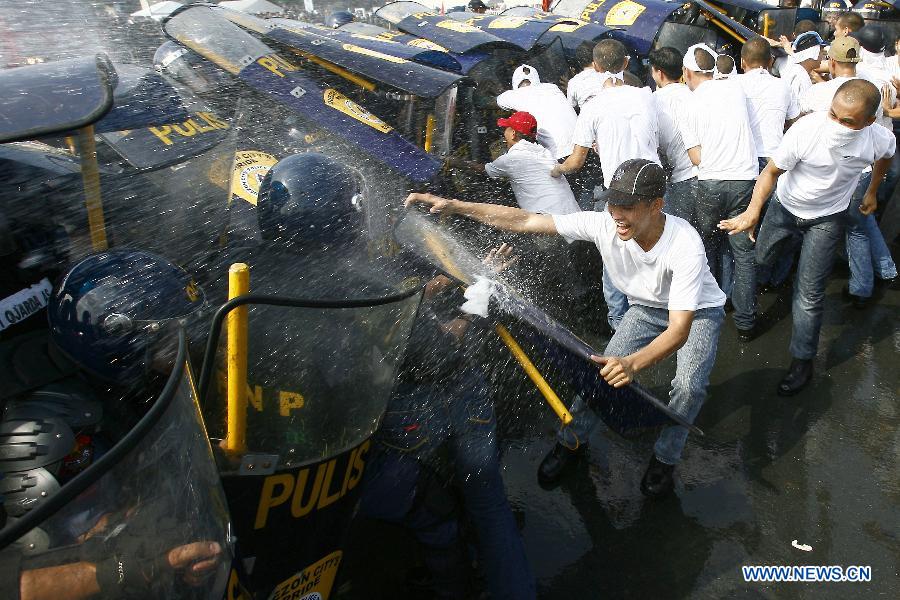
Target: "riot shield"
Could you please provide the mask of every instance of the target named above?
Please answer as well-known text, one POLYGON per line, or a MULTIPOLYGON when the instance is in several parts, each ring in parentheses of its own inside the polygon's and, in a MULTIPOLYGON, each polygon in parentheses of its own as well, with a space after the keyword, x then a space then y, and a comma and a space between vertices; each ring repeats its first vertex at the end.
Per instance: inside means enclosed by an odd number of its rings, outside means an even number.
MULTIPOLYGON (((231 570, 233 551, 229 513, 200 411, 188 356, 186 337, 181 331, 175 365, 161 393, 140 420, 102 456, 48 497, 38 499, 20 519, 11 519, 0 533, 0 561, 5 573, 15 574, 23 589, 42 590, 52 598, 121 597, 157 599, 200 598, 222 599, 229 584, 236 586, 231 570)), ((11 590, 17 585, 7 579, 11 590)))
POLYGON ((341 560, 343 539, 361 491, 360 482, 370 454, 370 438, 379 425, 395 380, 420 299, 419 286, 413 281, 392 286, 372 278, 360 286, 344 286, 335 281, 348 279, 350 271, 365 280, 358 263, 344 265, 343 271, 331 271, 339 266, 324 259, 313 265, 299 257, 265 253, 252 257, 251 292, 224 305, 213 321, 200 387, 207 398, 207 420, 212 438, 221 437, 226 458, 219 466, 234 521, 247 576, 245 582, 255 598, 328 598, 341 560), (218 342, 224 316, 247 307, 246 382, 240 383, 240 373, 225 368, 241 358, 241 344, 231 329, 225 345, 218 342), (328 282, 308 276, 311 270, 321 268, 328 282))

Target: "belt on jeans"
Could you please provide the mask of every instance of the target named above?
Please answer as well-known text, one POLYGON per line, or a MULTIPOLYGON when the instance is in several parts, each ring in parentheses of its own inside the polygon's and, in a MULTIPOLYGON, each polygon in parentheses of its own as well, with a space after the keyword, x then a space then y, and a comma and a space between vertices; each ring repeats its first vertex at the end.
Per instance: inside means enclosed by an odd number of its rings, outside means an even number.
POLYGON ((776 193, 773 193, 774 200, 793 218, 796 220, 798 225, 811 226, 826 222, 833 220, 841 220, 844 216, 847 210, 846 208, 834 213, 824 216, 811 219, 806 219, 796 216, 781 203, 776 193))

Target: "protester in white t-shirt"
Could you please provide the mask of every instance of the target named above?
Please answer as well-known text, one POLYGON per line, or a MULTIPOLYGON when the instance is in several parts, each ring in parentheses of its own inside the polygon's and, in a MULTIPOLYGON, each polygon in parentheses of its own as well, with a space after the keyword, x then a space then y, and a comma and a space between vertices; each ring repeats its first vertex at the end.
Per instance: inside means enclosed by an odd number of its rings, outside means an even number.
MULTIPOLYGON (((662 212, 665 175, 661 165, 645 159, 626 160, 612 175, 606 195, 607 211, 552 216, 540 215, 509 207, 449 200, 426 194, 410 194, 405 204, 421 203, 429 206, 432 212, 460 214, 504 230, 538 234, 556 234, 596 243, 614 283, 628 294, 631 304, 621 324, 610 341, 603 356, 590 357, 601 367, 599 375, 616 388, 633 382, 635 374, 677 352, 676 375, 672 382, 669 407, 692 423, 705 399, 709 376, 714 363, 725 298, 708 269, 702 244, 696 232, 685 220, 662 212)), ((570 409, 575 420, 560 431, 557 444, 540 465, 539 476, 543 484, 551 484, 558 480, 564 469, 583 448, 598 418, 578 397, 570 409)), ((658 435, 655 450, 641 484, 642 491, 651 498, 672 492, 674 465, 679 462, 688 432, 683 426, 669 425, 658 435)))
MULTIPOLYGON (((611 175, 620 164, 629 159, 642 158, 659 162, 658 128, 655 108, 649 88, 640 88, 624 85, 624 72, 628 64, 627 50, 619 40, 605 39, 597 43, 593 50, 593 64, 596 71, 609 77, 604 83, 605 89, 584 105, 578 117, 573 137, 574 147, 572 154, 552 171, 553 177, 576 172, 583 167, 591 147, 595 149, 599 157, 605 187, 609 187, 611 175)), ((616 329, 627 309, 627 303, 623 294, 612 285, 608 277, 604 277, 603 289, 608 311, 608 320, 611 327, 616 329)))
POLYGON ((551 83, 541 83, 538 71, 529 65, 521 65, 515 71, 512 78, 512 90, 504 92, 497 97, 497 105, 504 109, 531 113, 538 120, 537 141, 548 149, 556 159, 564 159, 572 153, 572 135, 576 119, 576 114, 559 87, 551 83))
POLYGON ((603 88, 603 84, 610 74, 603 74, 596 71, 593 66, 592 45, 586 43, 579 46, 576 52, 576 60, 584 69, 569 79, 566 89, 567 98, 574 109, 579 112, 581 107, 600 92, 603 88))
POLYGON ((684 112, 691 99, 691 91, 680 81, 682 74, 682 55, 677 49, 670 47, 662 47, 649 52, 648 58, 651 68, 651 75, 656 84, 656 90, 653 95, 657 112, 660 148, 668 175, 665 197, 665 212, 692 221, 696 197, 696 168, 690 160, 682 138, 679 123, 685 119, 684 112))
MULTIPOLYGON (((724 288, 727 282, 722 267, 724 251, 722 233, 715 228, 719 220, 742 213, 749 203, 754 180, 758 173, 758 160, 749 115, 749 102, 739 83, 733 80, 712 80, 716 58, 715 52, 704 44, 697 44, 689 48, 683 59, 683 76, 693 95, 686 111, 687 118, 680 124, 684 144, 693 163, 698 166, 698 192, 693 224, 704 242, 711 271, 724 288)), ((727 238, 734 261, 734 280, 731 296, 734 312, 733 316, 741 341, 750 341, 755 335, 756 309, 756 266, 752 244, 747 234, 727 238)))
POLYGON ((789 85, 784 80, 774 77, 769 71, 774 59, 770 45, 763 37, 756 37, 745 42, 741 51, 741 65, 744 73, 736 77, 736 81, 740 83, 749 101, 751 128, 756 139, 756 148, 761 168, 765 166, 764 162, 774 153, 781 141, 785 128, 801 115, 797 100, 792 94, 789 85))
POLYGON ((843 82, 834 96, 830 110, 801 117, 786 133, 779 148, 757 181, 750 206, 743 214, 721 222, 719 227, 731 234, 754 231, 763 206, 777 186, 774 200, 767 210, 758 234, 757 255, 761 264, 771 264, 790 241, 797 236, 803 237, 792 309, 793 329, 790 350, 793 360, 787 373, 778 386, 778 395, 791 395, 800 391, 811 380, 813 360, 817 353, 826 285, 838 244, 843 236, 848 206, 864 167, 874 163, 873 175, 858 211, 869 215, 875 210, 877 191, 897 144, 892 133, 874 122, 880 99, 879 89, 861 78, 843 82))
MULTIPOLYGON (((794 97, 798 100, 813 84, 812 75, 822 62, 825 43, 817 32, 809 31, 798 35, 792 45, 792 52, 779 68, 780 77, 787 82, 794 97)), ((816 75, 817 80, 821 78, 816 75)))

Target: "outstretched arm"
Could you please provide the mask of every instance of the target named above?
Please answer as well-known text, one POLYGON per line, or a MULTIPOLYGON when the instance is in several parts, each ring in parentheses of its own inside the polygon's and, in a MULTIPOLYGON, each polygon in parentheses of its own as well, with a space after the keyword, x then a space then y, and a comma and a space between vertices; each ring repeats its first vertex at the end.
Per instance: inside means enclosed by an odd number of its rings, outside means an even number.
POLYGON ((727 231, 730 236, 748 230, 751 241, 755 241, 755 234, 754 229, 759 220, 762 209, 774 190, 778 177, 786 171, 775 166, 774 162, 770 159, 767 165, 758 177, 752 193, 752 197, 748 207, 744 212, 733 218, 720 221, 718 228, 727 231))
POLYGON ((556 234, 556 227, 552 216, 528 212, 518 208, 484 203, 475 203, 443 198, 432 194, 411 193, 405 201, 405 206, 409 207, 413 204, 418 203, 428 206, 431 213, 458 214, 503 230, 521 233, 556 234))

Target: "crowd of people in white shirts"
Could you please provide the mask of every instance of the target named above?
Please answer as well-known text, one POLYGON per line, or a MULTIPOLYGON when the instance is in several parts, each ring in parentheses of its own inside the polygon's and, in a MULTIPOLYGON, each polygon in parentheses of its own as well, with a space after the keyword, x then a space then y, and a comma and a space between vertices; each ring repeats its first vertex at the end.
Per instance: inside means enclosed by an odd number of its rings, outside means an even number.
MULTIPOLYGON (((452 160, 450 166, 476 168, 492 178, 508 178, 520 209, 412 193, 406 202, 430 205, 432 212, 454 213, 518 233, 560 234, 568 244, 581 240, 595 243, 603 261, 602 281, 613 338, 599 362, 601 376, 616 387, 630 382, 637 371, 677 352, 678 364, 669 405, 692 422, 703 402, 726 306, 730 303, 739 339, 748 343, 757 336, 757 288, 779 285, 793 277, 791 361, 776 390, 779 395, 795 395, 810 382, 819 341, 826 287, 836 255, 845 247, 851 275, 845 297, 857 308, 865 308, 879 280, 894 288, 898 273, 874 212, 890 198, 897 167, 892 168, 896 145, 892 117, 900 117, 896 102, 900 71, 897 56, 885 57, 884 33, 852 12, 839 16, 830 48, 817 33, 799 23, 794 40, 748 39, 742 46, 738 63, 701 42, 682 52, 670 47, 657 48, 648 55, 654 87, 642 85, 628 70, 628 52, 621 42, 608 38, 597 43, 584 61, 584 70, 569 79, 565 92, 553 83, 542 82, 536 68, 522 64, 512 77, 512 89, 498 96, 497 105, 514 113, 500 121, 508 151, 487 165, 452 160)), ((596 420, 576 396, 571 408, 575 422, 559 432, 558 443, 541 465, 538 476, 552 481, 581 449, 596 420)), ((688 430, 676 427, 661 433, 641 488, 651 496, 670 490, 672 469, 679 460, 688 430)))

